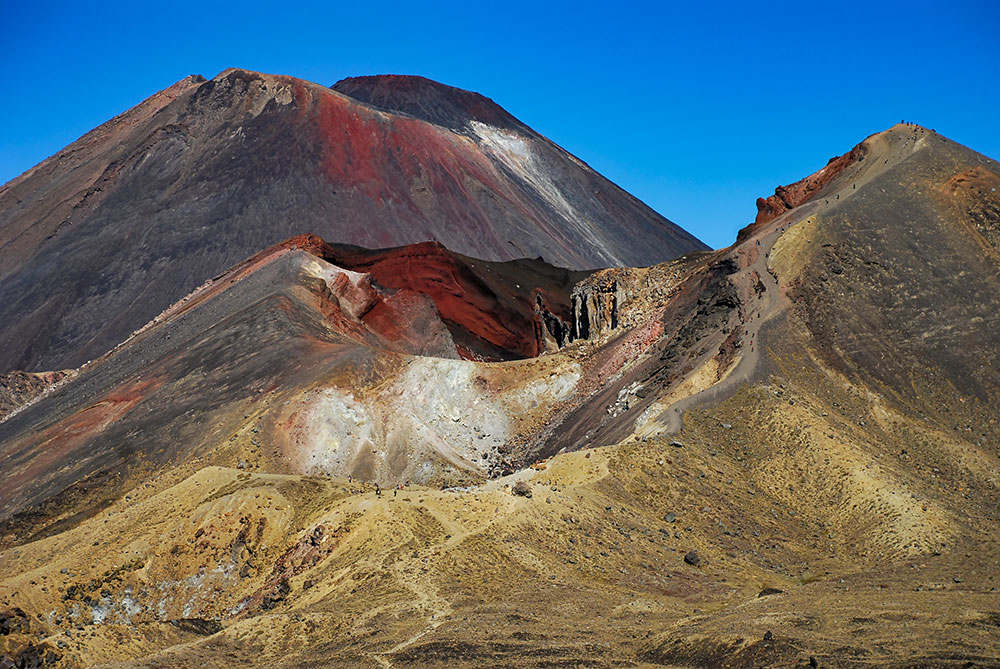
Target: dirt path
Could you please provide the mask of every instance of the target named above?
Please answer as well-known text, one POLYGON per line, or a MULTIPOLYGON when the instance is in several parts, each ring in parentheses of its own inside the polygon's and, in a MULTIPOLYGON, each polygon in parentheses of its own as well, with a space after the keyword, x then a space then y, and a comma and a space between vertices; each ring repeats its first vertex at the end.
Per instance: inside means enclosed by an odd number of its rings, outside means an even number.
MULTIPOLYGON (((665 427, 666 434, 676 434, 683 426, 683 412, 705 403, 719 401, 750 379, 759 362, 761 345, 759 337, 761 327, 787 306, 787 301, 781 297, 778 283, 767 267, 768 257, 777 239, 794 224, 807 218, 819 204, 807 203, 770 222, 771 230, 758 238, 761 244, 755 261, 740 271, 739 281, 750 281, 755 270, 766 290, 757 300, 744 325, 748 332, 743 338, 742 354, 734 370, 722 380, 708 388, 674 402, 660 417, 665 427)), ((753 243, 752 238, 743 244, 753 243)))
MULTIPOLYGON (((426 615, 426 624, 422 629, 388 649, 372 657, 383 667, 389 669, 394 666, 392 656, 413 645, 440 627, 453 610, 447 599, 441 595, 433 580, 430 569, 424 570, 415 575, 404 571, 413 564, 405 560, 398 560, 386 567, 394 576, 396 581, 411 591, 414 596, 411 606, 426 615)), ((496 515, 472 528, 454 519, 447 509, 437 508, 432 504, 422 504, 422 508, 440 524, 448 538, 433 545, 433 550, 442 552, 455 547, 468 538, 483 532, 495 525, 498 519, 496 515)), ((500 518, 505 518, 508 513, 504 513, 500 518)))
POLYGON ((422 578, 419 583, 414 583, 412 578, 401 572, 401 562, 397 562, 390 570, 394 573, 397 582, 408 588, 415 596, 413 607, 427 613, 427 619, 424 628, 381 653, 372 656, 383 667, 388 669, 394 666, 391 656, 418 642, 427 635, 435 631, 453 611, 452 607, 437 591, 428 577, 422 578))

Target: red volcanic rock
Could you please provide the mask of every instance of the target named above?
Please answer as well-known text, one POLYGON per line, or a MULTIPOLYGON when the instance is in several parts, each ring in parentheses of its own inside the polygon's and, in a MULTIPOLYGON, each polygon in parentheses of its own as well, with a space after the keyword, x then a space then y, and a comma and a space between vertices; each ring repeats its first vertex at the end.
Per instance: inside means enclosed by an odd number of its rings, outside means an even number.
POLYGON ((297 249, 306 251, 313 255, 322 258, 329 257, 334 252, 334 248, 319 236, 311 233, 297 235, 280 243, 266 250, 261 254, 268 254, 280 249, 297 249))
POLYGON ((316 306, 331 327, 341 334, 359 343, 405 353, 453 358, 458 356, 458 352, 430 296, 403 288, 376 284, 371 274, 362 269, 358 271, 336 263, 338 250, 315 234, 304 234, 289 239, 265 250, 230 269, 224 276, 200 289, 160 315, 159 320, 174 318, 180 313, 212 298, 228 287, 293 251, 302 251, 332 264, 315 266, 311 286, 322 299, 316 306))
POLYGON ((378 250, 329 243, 312 233, 292 237, 260 253, 228 272, 236 279, 285 251, 303 250, 357 276, 338 273, 324 290, 336 309, 326 309, 326 316, 342 331, 363 342, 357 321, 398 351, 442 356, 440 333, 433 326, 441 321, 447 327, 458 353, 468 359, 503 360, 535 357, 546 350, 547 342, 565 343, 572 318, 571 289, 590 273, 555 268, 540 260, 525 259, 503 262, 486 262, 454 253, 438 243, 431 242, 378 250))
POLYGON ((393 310, 403 309, 412 314, 412 310, 421 308, 414 295, 428 298, 451 333, 461 355, 468 358, 494 360, 533 357, 544 351, 549 338, 559 341, 566 333, 558 331, 561 323, 568 329, 572 314, 570 292, 573 286, 588 274, 552 267, 539 260, 524 260, 493 263, 472 259, 450 251, 438 243, 425 243, 380 250, 368 250, 345 245, 330 245, 314 234, 298 236, 282 243, 278 248, 296 248, 305 250, 339 267, 369 275, 379 287, 390 292, 393 297, 384 296, 360 317, 371 328, 391 340, 401 336, 391 325, 400 320, 393 310))
POLYGON ((950 196, 963 198, 970 195, 982 195, 986 193, 992 194, 997 192, 997 188, 1000 184, 1000 177, 995 173, 979 165, 957 174, 942 185, 941 191, 950 196))
POLYGON ((767 223, 787 211, 800 205, 809 200, 828 184, 846 168, 864 157, 866 149, 864 144, 858 144, 848 153, 830 159, 825 167, 811 175, 792 184, 785 186, 778 186, 775 190, 775 194, 767 198, 758 198, 756 202, 758 213, 755 220, 755 225, 767 223))

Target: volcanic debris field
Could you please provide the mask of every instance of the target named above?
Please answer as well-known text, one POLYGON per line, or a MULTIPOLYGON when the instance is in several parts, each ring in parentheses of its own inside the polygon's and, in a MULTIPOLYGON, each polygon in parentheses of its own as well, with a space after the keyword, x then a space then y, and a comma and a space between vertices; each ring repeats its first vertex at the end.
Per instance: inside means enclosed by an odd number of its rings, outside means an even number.
POLYGON ((229 70, 210 81, 192 76, 136 107, 0 189, 0 271, 4 308, 5 369, 0 387, 0 667, 461 666, 569 667, 1000 667, 1000 166, 920 126, 902 124, 872 136, 813 175, 758 201, 759 217, 727 248, 711 252, 480 95, 409 77, 354 78, 328 89, 294 79, 229 70), (257 178, 239 237, 198 207, 237 207, 234 175, 257 178), (226 158, 225 176, 212 181, 188 137, 210 131, 226 158), (280 171, 253 165, 280 139, 300 153, 280 171), (118 138, 137 136, 147 143, 126 157, 106 155, 118 138), (122 234, 129 240, 95 257, 93 249, 122 234), (296 214, 262 225, 281 206, 296 214), (157 211, 142 235, 133 221, 157 211), (327 139, 308 144, 301 128, 327 139))

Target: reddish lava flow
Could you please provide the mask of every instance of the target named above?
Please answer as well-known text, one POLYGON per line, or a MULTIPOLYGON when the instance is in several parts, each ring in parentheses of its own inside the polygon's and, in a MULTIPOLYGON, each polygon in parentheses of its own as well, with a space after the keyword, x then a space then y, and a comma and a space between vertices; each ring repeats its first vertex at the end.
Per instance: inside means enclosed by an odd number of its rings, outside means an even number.
POLYGON ((452 332, 463 357, 510 358, 534 357, 543 351, 544 344, 538 326, 537 301, 565 322, 569 323, 571 312, 568 297, 570 286, 542 286, 515 262, 496 264, 474 261, 450 252, 440 244, 428 242, 392 249, 369 251, 352 247, 336 247, 330 261, 339 266, 370 274, 379 285, 399 291, 410 291, 428 296, 434 303, 440 316, 452 332))
POLYGON ((57 470, 61 463, 87 457, 79 451, 98 433, 122 417, 163 385, 165 380, 161 378, 148 378, 134 381, 126 386, 114 390, 94 403, 72 414, 53 424, 40 433, 37 445, 33 447, 29 457, 19 454, 25 465, 7 473, 4 487, 0 489, 0 505, 6 506, 14 503, 18 495, 23 493, 23 485, 44 479, 43 474, 57 470))
POLYGON ((505 263, 489 263, 468 258, 452 252, 437 243, 429 242, 382 250, 368 250, 346 245, 330 245, 316 235, 308 234, 289 239, 275 248, 300 248, 341 268, 369 274, 379 287, 395 292, 394 296, 384 300, 362 316, 364 323, 390 340, 394 339, 390 306, 405 294, 422 295, 431 300, 441 319, 449 328, 463 357, 502 359, 534 357, 544 350, 545 328, 541 321, 542 309, 564 323, 570 323, 572 311, 569 294, 580 274, 546 266, 536 261, 512 261, 505 263))
POLYGON ((493 235, 490 214, 484 210, 472 189, 480 188, 493 193, 540 227, 547 227, 514 192, 476 145, 436 125, 409 118, 384 114, 359 105, 349 98, 330 94, 315 96, 317 137, 324 148, 324 167, 326 179, 337 188, 354 188, 368 198, 411 212, 419 217, 431 213, 422 211, 427 207, 425 195, 433 196, 448 220, 461 221, 477 234, 493 235))

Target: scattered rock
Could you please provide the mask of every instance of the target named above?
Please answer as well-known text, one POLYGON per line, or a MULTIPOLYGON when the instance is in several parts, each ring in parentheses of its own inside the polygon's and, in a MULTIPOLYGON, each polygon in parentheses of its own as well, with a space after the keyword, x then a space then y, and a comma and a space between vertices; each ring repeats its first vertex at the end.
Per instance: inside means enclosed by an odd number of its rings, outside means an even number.
POLYGON ((29 631, 29 623, 27 615, 19 608, 15 608, 8 610, 0 611, 0 634, 5 636, 14 633, 27 634, 29 631))
POLYGON ((668 523, 672 523, 676 521, 676 516, 673 512, 669 512, 663 516, 663 520, 668 523))
POLYGON ((513 494, 529 498, 532 497, 532 493, 530 485, 524 481, 520 481, 516 484, 515 484, 512 490, 513 494))
POLYGON ((701 561, 700 556, 693 550, 684 555, 683 561, 688 564, 696 567, 700 565, 701 561))
POLYGON ((771 587, 766 587, 762 589, 758 595, 758 599, 759 598, 771 595, 783 593, 783 590, 771 587))
POLYGON ((30 643, 23 651, 13 657, 6 655, 0 655, 0 669, 38 669, 42 667, 56 665, 61 659, 61 655, 53 647, 43 644, 38 647, 30 643))
POLYGON ((273 609, 284 600, 291 590, 290 586, 287 579, 283 579, 278 584, 276 588, 270 593, 264 596, 260 603, 260 608, 265 611, 273 609))
POLYGON ((38 649, 32 644, 21 653, 20 657, 16 660, 15 665, 18 669, 34 669, 44 667, 45 661, 38 649))
POLYGON ((673 447, 679 448, 683 448, 684 444, 681 442, 675 440, 670 442, 669 445, 673 447))
POLYGON ((769 630, 767 631, 766 631, 763 637, 764 642, 765 641, 769 641, 773 640, 773 633, 769 630))

